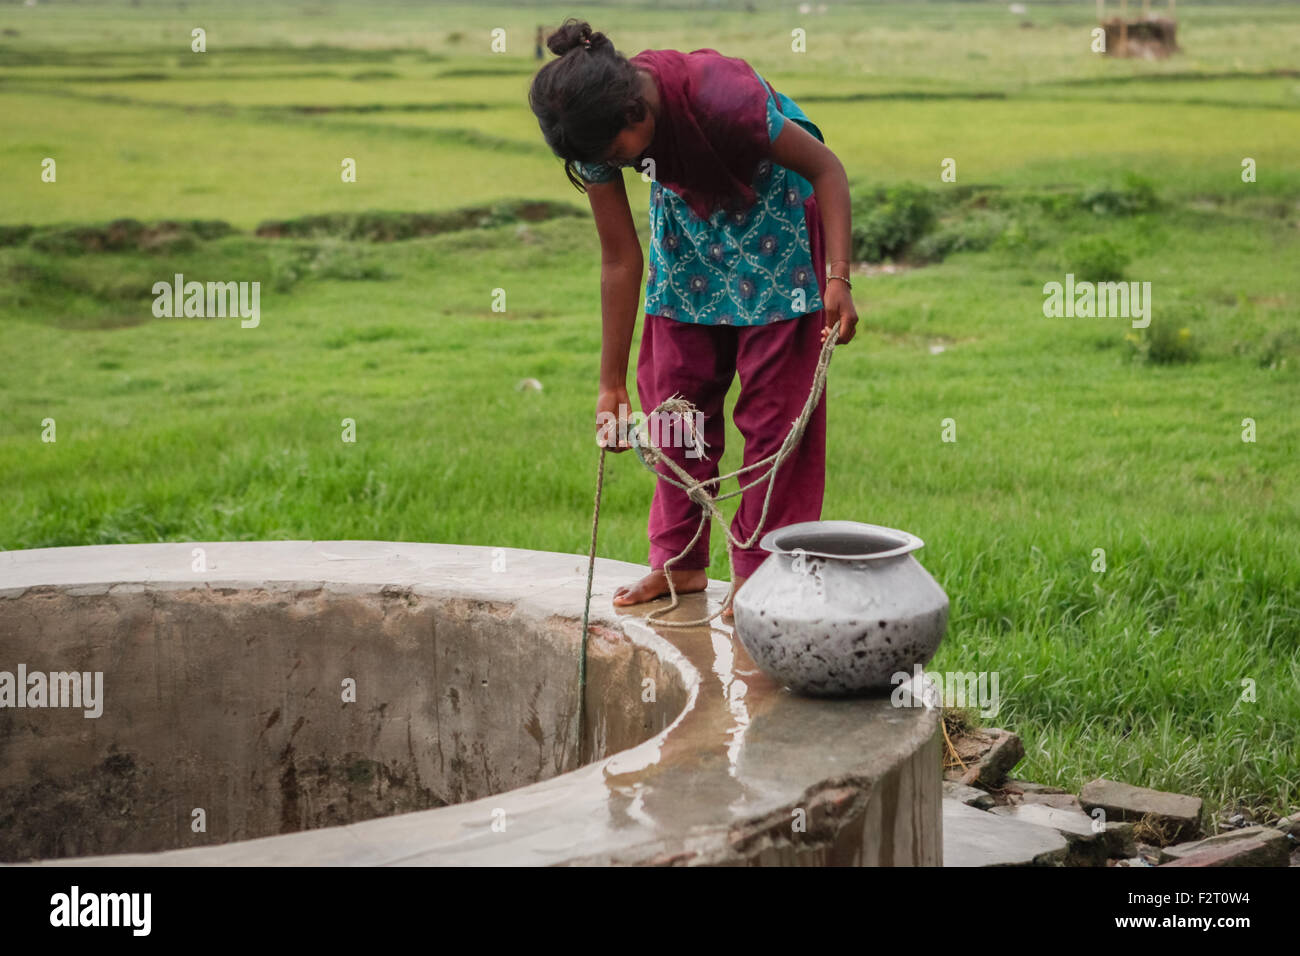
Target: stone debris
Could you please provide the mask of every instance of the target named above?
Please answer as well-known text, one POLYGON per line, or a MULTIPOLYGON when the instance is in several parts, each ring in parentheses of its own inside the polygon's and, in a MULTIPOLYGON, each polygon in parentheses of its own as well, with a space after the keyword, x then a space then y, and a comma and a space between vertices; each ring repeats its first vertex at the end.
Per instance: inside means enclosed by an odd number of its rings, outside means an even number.
POLYGON ((1235 813, 1220 820, 1225 832, 1201 840, 1201 798, 1159 791, 1101 778, 1086 783, 1078 797, 1061 788, 1006 776, 1025 754, 1018 736, 1002 729, 982 729, 953 737, 949 760, 954 752, 966 766, 946 766, 943 788, 944 866, 1015 866, 1048 865, 1124 867, 1179 866, 1300 866, 1300 812, 1278 820, 1271 826, 1252 825, 1247 813, 1235 813), (1092 813, 1100 807, 1105 822, 1099 831, 1092 813), (1138 836, 1163 842, 1163 846, 1137 840, 1138 836), (1178 839, 1194 841, 1169 845, 1178 839))
POLYGON ((946 780, 943 783, 943 794, 945 798, 957 800, 967 805, 983 810, 987 810, 995 805, 995 798, 986 791, 973 787, 964 785, 954 781, 946 780))
POLYGON ((1275 852, 1267 841, 1257 838, 1234 842, 1204 849, 1164 864, 1163 867, 1230 867, 1287 866, 1287 862, 1275 863, 1275 852))
POLYGON ((1252 826, 1229 831, 1197 841, 1165 848, 1162 855, 1169 865, 1179 862, 1189 866, 1288 866, 1292 842, 1286 832, 1264 826, 1252 826))
POLYGON ((1136 844, 1136 854, 1144 860, 1149 865, 1153 866, 1165 862, 1162 858, 1163 851, 1161 847, 1139 841, 1136 844))
POLYGON ((1085 785, 1078 796, 1082 805, 1089 814, 1094 808, 1101 807, 1108 817, 1120 821, 1139 821, 1159 835, 1166 844, 1200 835, 1201 798, 1147 789, 1099 777, 1085 785))
POLYGON ((945 778, 969 786, 979 785, 991 789, 1001 788, 1008 772, 1024 757, 1023 744, 1016 734, 1000 729, 987 728, 968 732, 953 741, 954 751, 966 769, 960 766, 952 767, 945 772, 945 778))
POLYGON ((1067 839, 1055 829, 1004 817, 968 806, 958 800, 945 798, 942 802, 943 820, 943 862, 945 866, 985 867, 990 866, 1051 866, 1064 864, 1068 850, 1067 839))
POLYGON ((994 807, 991 813, 1024 822, 1055 829, 1065 837, 1070 847, 1066 865, 1102 866, 1108 858, 1115 856, 1132 857, 1136 852, 1133 834, 1133 823, 1107 822, 1100 829, 1092 818, 1078 809, 1054 807, 1042 804, 1031 803, 994 807))

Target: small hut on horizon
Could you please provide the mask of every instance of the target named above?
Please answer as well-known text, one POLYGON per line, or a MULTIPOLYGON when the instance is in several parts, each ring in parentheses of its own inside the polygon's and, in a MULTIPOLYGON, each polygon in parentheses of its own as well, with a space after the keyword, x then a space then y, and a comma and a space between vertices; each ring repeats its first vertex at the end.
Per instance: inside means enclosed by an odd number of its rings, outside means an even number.
POLYGON ((1149 0, 1142 0, 1142 13, 1140 19, 1130 21, 1128 13, 1128 0, 1120 0, 1119 16, 1107 19, 1105 13, 1105 0, 1097 0, 1097 12, 1099 24, 1105 30, 1105 54, 1113 56, 1152 59, 1163 59, 1180 50, 1176 42, 1175 0, 1167 0, 1167 16, 1156 16, 1151 13, 1149 0))

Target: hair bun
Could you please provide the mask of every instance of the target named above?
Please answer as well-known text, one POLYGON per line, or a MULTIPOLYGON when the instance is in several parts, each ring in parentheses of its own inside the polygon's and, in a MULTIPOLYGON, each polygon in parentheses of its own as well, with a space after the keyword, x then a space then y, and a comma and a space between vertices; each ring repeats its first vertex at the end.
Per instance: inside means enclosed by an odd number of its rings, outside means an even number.
POLYGON ((573 49, 589 45, 591 50, 598 50, 609 42, 603 33, 593 31, 589 23, 575 18, 567 18, 559 28, 547 38, 547 47, 558 56, 563 56, 573 49))

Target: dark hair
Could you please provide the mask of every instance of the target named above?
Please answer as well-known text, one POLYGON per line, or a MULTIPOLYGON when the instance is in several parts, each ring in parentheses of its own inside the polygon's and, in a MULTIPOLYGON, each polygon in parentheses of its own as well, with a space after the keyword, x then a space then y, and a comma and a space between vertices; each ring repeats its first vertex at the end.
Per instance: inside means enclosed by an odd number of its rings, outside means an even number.
POLYGON ((570 17, 547 38, 547 46, 559 58, 542 67, 534 77, 529 92, 529 103, 538 120, 543 136, 555 155, 564 160, 566 176, 581 191, 586 192, 584 181, 575 174, 573 162, 599 162, 615 138, 627 125, 644 120, 648 107, 641 95, 637 68, 615 49, 612 42, 605 34, 593 31, 587 22, 570 17))

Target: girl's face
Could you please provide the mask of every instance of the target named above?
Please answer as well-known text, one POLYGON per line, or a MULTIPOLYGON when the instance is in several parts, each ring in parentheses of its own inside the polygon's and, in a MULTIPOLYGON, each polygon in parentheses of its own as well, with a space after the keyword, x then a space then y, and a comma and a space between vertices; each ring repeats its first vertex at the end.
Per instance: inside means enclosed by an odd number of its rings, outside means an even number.
POLYGON ((646 117, 638 123, 626 126, 612 142, 603 161, 614 166, 631 166, 648 148, 654 137, 654 115, 647 111, 646 117))
MULTIPOLYGON (((655 118, 653 110, 647 105, 644 118, 638 122, 627 126, 615 137, 607 151, 603 161, 611 165, 620 166, 634 165, 642 156, 653 141, 655 130, 655 118)), ((642 81, 647 82, 647 86, 653 82, 646 77, 642 81)))

